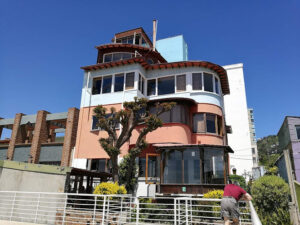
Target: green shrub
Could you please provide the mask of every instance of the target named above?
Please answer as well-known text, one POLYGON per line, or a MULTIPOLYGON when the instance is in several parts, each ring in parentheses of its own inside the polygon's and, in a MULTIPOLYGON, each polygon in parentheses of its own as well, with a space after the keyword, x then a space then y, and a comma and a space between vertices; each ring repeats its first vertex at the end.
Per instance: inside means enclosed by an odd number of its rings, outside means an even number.
POLYGON ((127 192, 124 186, 123 185, 119 186, 117 182, 115 183, 107 182, 103 182, 98 185, 97 186, 94 190, 93 194, 105 195, 122 194, 127 194, 127 192))
POLYGON ((261 220, 264 225, 285 225, 290 224, 289 212, 289 208, 288 204, 289 200, 289 187, 287 183, 281 178, 277 176, 272 175, 270 176, 264 176, 255 181, 252 185, 252 190, 251 190, 254 203, 258 214, 261 220))
POLYGON ((240 187, 241 187, 246 190, 246 182, 244 177, 239 175, 233 175, 235 174, 231 175, 230 174, 229 179, 233 181, 237 181, 239 183, 240 187))

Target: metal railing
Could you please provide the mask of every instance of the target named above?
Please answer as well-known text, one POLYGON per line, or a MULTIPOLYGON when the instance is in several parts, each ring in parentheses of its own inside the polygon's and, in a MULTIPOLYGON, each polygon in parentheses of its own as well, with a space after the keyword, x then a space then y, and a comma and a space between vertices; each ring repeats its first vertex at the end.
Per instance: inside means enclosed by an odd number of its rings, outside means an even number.
MULTIPOLYGON (((143 197, 133 197, 130 195, 95 195, 89 194, 26 192, 0 191, 0 220, 15 221, 40 224, 71 225, 74 224, 95 225, 116 224, 211 224, 224 224, 221 218, 220 205, 221 199, 211 199, 184 197, 177 198, 175 197, 159 197, 153 198, 143 197)), ((249 205, 241 201, 240 206, 241 215, 240 224, 253 224, 257 225, 260 223, 252 223, 251 215, 249 205)))

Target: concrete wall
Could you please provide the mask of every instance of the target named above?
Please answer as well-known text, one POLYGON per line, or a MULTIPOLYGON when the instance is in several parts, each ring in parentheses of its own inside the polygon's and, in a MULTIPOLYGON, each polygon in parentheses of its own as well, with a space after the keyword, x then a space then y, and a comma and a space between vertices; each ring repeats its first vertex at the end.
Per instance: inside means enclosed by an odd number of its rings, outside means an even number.
POLYGON ((224 96, 224 103, 226 124, 232 126, 232 134, 228 134, 228 142, 229 146, 234 150, 234 154, 230 154, 230 167, 233 168, 233 167, 237 169, 237 175, 243 175, 244 171, 248 172, 252 171, 253 164, 250 133, 248 117, 248 111, 244 78, 243 68, 243 64, 236 64, 232 65, 224 66, 227 72, 229 82, 230 90, 230 94, 224 96))
POLYGON ((298 142, 292 142, 292 151, 294 163, 294 167, 296 178, 297 181, 300 182, 300 141, 296 141, 298 142))
POLYGON ((286 166, 284 154, 282 154, 280 158, 276 161, 276 165, 278 168, 278 172, 281 178, 282 177, 288 184, 288 178, 286 166))
POLYGON ((184 40, 183 35, 180 35, 176 36, 163 39, 157 40, 156 44, 156 48, 165 59, 169 62, 187 61, 188 59, 188 48, 186 43, 184 40))
POLYGON ((283 150, 287 148, 287 147, 290 142, 290 137, 288 123, 287 119, 285 119, 279 131, 277 137, 278 135, 279 148, 283 150))

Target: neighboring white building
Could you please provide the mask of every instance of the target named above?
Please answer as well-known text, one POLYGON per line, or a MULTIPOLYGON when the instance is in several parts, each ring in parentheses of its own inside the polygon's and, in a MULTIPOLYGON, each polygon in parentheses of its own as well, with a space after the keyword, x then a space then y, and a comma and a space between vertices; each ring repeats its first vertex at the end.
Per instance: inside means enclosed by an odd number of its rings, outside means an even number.
POLYGON ((228 143, 234 151, 234 154, 230 154, 230 168, 237 168, 237 174, 242 175, 246 172, 250 172, 251 173, 253 165, 253 159, 251 137, 249 126, 249 120, 245 86, 243 69, 243 65, 241 62, 240 64, 236 64, 224 66, 223 67, 227 72, 229 82, 230 90, 230 94, 225 96, 224 95, 225 116, 227 125, 230 125, 232 129, 232 133, 228 135, 228 143))
POLYGON ((254 109, 250 108, 248 110, 249 126, 251 142, 252 152, 253 162, 253 166, 256 167, 258 166, 258 156, 257 145, 256 136, 254 120, 254 115, 253 110, 254 109))

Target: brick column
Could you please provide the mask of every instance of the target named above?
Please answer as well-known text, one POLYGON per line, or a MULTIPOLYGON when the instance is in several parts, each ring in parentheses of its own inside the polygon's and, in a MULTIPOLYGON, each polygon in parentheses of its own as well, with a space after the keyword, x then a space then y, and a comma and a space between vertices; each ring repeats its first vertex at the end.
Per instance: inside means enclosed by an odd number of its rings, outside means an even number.
POLYGON ((36 121, 34 129, 34 133, 33 135, 31 147, 30 152, 31 157, 32 155, 32 160, 28 159, 33 163, 38 163, 40 154, 41 146, 42 143, 47 143, 48 135, 48 130, 47 126, 46 117, 49 112, 42 110, 37 112, 36 121))
MULTIPOLYGON (((3 128, 4 127, 0 126, 0 141, 1 139, 3 128)), ((0 117, 0 121, 2 119, 4 119, 0 117)))
POLYGON ((68 115, 67 117, 65 134, 64 141, 63 149, 62 151, 61 166, 69 166, 71 153, 72 148, 75 146, 77 131, 79 115, 79 110, 76 108, 70 108, 68 111, 68 115))
POLYGON ((7 159, 9 160, 13 160, 15 145, 19 143, 22 143, 22 139, 20 129, 20 125, 22 117, 25 114, 19 113, 18 112, 15 116, 14 122, 11 134, 11 136, 7 153, 7 159))

